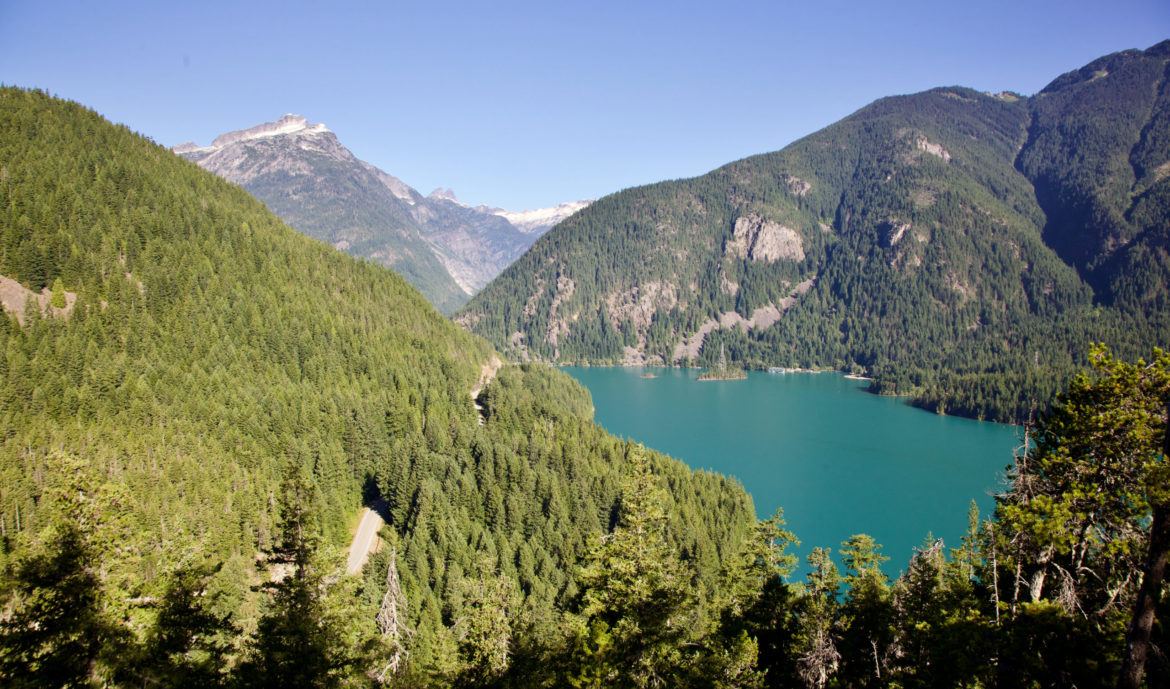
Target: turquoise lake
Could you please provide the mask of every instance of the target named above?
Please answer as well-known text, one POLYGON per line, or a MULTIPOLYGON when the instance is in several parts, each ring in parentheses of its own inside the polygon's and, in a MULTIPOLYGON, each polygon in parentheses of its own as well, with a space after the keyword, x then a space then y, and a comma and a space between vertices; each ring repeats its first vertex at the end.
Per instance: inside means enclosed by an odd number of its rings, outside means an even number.
POLYGON ((1005 471, 1020 440, 1017 427, 935 415, 907 405, 904 400, 865 393, 865 383, 836 373, 750 374, 747 380, 699 382, 697 369, 566 367, 562 369, 586 386, 592 394, 597 422, 610 432, 671 455, 696 469, 707 469, 738 478, 753 497, 758 517, 768 517, 781 507, 789 527, 803 543, 796 551, 802 558, 814 547, 830 547, 839 562, 839 544, 856 532, 873 535, 890 559, 885 568, 892 577, 904 570, 916 546, 921 546, 928 533, 943 538, 948 547, 957 547, 966 529, 969 503, 974 499, 985 517, 993 507, 992 495, 1003 490, 1005 471))

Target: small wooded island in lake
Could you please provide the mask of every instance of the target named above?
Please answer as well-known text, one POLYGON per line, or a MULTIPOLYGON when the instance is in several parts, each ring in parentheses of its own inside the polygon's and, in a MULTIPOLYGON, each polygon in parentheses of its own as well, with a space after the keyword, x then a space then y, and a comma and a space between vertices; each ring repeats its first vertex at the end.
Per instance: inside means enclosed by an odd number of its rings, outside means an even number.
POLYGON ((724 368, 707 370, 698 376, 697 380, 702 381, 714 381, 741 380, 747 378, 747 373, 742 369, 735 367, 730 368, 724 368))
POLYGON ((698 381, 710 381, 741 380, 747 378, 747 373, 742 369, 736 366, 728 367, 724 349, 721 343, 719 365, 717 368, 708 370, 699 375, 698 381))

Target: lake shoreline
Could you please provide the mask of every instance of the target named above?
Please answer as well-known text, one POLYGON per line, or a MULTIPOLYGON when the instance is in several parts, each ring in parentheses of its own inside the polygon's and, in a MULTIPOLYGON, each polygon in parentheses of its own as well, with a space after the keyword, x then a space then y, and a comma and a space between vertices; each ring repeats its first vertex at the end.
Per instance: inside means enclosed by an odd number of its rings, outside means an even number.
POLYGON ((758 516, 764 519, 782 507, 789 527, 808 545, 793 552, 802 559, 814 545, 834 547, 855 533, 868 533, 882 544, 890 576, 896 576, 928 532, 957 545, 966 531, 966 508, 974 498, 984 514, 995 508, 991 495, 1002 489, 999 478, 1017 443, 1015 431, 999 425, 937 415, 867 391, 866 383, 836 375, 764 375, 758 370, 734 385, 695 386, 695 373, 682 369, 654 371, 623 367, 564 367, 591 392, 597 423, 619 437, 631 439, 681 460, 693 469, 711 471, 740 481, 750 494, 758 516), (658 374, 650 383, 639 378, 650 371, 658 374))

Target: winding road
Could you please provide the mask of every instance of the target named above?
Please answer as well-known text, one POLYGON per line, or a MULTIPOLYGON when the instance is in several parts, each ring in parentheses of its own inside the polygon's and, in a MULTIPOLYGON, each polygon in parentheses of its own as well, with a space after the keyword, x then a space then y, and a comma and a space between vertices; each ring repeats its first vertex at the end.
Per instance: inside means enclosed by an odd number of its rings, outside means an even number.
POLYGON ((346 572, 350 575, 358 574, 367 562, 369 554, 375 550, 377 535, 383 525, 384 521, 379 512, 384 506, 381 501, 375 504, 373 509, 369 507, 363 508, 360 523, 349 550, 346 572))
MULTIPOLYGON (((380 513, 385 511, 385 505, 381 500, 370 507, 362 508, 360 523, 349 548, 346 571, 349 576, 360 573, 368 560, 369 554, 375 550, 378 543, 377 534, 385 523, 380 513)), ((470 394, 478 414, 478 424, 483 425, 485 421, 482 407, 475 401, 479 393, 493 378, 504 362, 494 353, 490 360, 482 366, 480 376, 470 394)))

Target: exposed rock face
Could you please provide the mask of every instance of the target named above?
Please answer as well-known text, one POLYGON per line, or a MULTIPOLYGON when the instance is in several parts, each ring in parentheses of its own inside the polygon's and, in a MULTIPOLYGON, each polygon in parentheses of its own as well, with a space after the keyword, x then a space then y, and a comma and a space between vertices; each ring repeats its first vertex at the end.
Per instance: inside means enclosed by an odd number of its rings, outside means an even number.
POLYGON ((629 319, 637 332, 645 332, 649 327, 656 311, 661 310, 668 311, 678 304, 678 287, 668 282, 651 281, 639 286, 635 286, 624 292, 607 295, 604 299, 610 317, 619 324, 629 319))
MULTIPOLYGON (((25 310, 29 301, 35 301, 37 310, 43 313, 51 313, 55 315, 68 315, 72 309, 77 297, 76 293, 67 291, 63 292, 67 304, 62 308, 51 306, 52 290, 46 286, 41 293, 36 293, 24 287, 16 280, 0 275, 0 314, 5 313, 13 315, 19 324, 24 325, 25 310)), ((137 283, 140 289, 142 283, 137 283)))
POLYGON ((881 233, 881 243, 888 247, 891 247, 897 244, 903 237, 908 230, 912 227, 911 223, 895 220, 890 220, 881 224, 878 228, 881 233))
POLYGON ((916 140, 916 146, 918 150, 925 152, 940 158, 948 163, 951 159, 951 155, 941 145, 932 143, 924 137, 921 137, 916 140))
POLYGON ((304 117, 288 114, 276 121, 221 135, 209 146, 201 147, 189 142, 176 147, 173 150, 218 175, 246 188, 253 181, 265 175, 283 173, 295 176, 310 174, 313 168, 304 153, 311 152, 335 161, 356 162, 351 153, 341 145, 334 134, 323 125, 309 125, 304 117))
POLYGON ((288 114, 276 121, 221 135, 209 147, 188 143, 173 148, 175 152, 248 190, 296 229, 348 253, 377 261, 396 270, 422 291, 440 311, 451 312, 509 265, 547 228, 588 203, 564 204, 556 210, 543 209, 514 215, 501 209, 473 208, 459 202, 452 189, 437 189, 426 197, 399 179, 356 157, 323 124, 310 124, 304 117, 288 114), (528 218, 523 232, 511 223, 510 215, 528 218))
POLYGON ((766 220, 755 214, 750 214, 736 219, 733 231, 733 237, 726 245, 725 254, 742 258, 749 258, 755 262, 774 262, 781 259, 796 262, 804 261, 805 255, 801 238, 795 230, 770 220, 766 220))
POLYGON ((707 335, 713 330, 739 327, 743 332, 766 329, 780 321, 784 314, 799 298, 807 293, 815 283, 816 275, 796 285, 788 295, 780 300, 779 304, 769 303, 753 311, 750 319, 745 318, 735 311, 720 314, 719 318, 706 320, 691 336, 684 336, 675 346, 672 353, 672 362, 676 363, 697 357, 701 351, 707 335))
POLYGON ((569 318, 558 312, 561 305, 572 297, 575 290, 575 282, 567 276, 562 274, 557 276, 556 291, 550 309, 550 317, 546 337, 546 341, 556 347, 559 343, 560 336, 569 334, 569 318))
POLYGON ((806 196, 811 190, 811 184, 801 178, 790 175, 784 175, 784 181, 789 190, 794 194, 801 197, 806 196))

